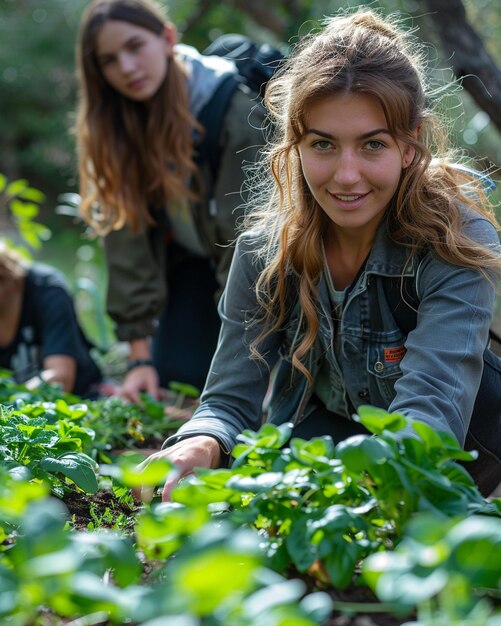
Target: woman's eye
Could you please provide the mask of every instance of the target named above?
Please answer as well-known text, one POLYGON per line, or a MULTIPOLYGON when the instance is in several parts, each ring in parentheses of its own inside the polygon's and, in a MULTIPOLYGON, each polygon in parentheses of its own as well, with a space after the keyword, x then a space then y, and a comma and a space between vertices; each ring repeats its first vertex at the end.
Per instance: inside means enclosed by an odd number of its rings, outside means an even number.
POLYGON ((378 151, 384 148, 385 147, 383 143, 381 141, 377 140, 372 140, 368 142, 367 141, 366 147, 371 151, 378 151))
POLYGON ((99 65, 102 69, 103 68, 110 65, 113 61, 113 57, 101 57, 103 58, 99 58, 99 65))
POLYGON ((331 146, 330 142, 326 140, 319 140, 313 143, 313 147, 321 150, 325 150, 330 148, 331 146))

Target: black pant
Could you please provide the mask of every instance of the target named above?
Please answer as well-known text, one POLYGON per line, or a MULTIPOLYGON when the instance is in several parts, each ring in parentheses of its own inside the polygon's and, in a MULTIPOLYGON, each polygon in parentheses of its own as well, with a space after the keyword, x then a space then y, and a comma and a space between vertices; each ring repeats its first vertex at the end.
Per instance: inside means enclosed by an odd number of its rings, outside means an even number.
MULTIPOLYGON (((353 435, 362 434, 371 434, 364 426, 357 422, 352 421, 337 415, 329 411, 318 401, 320 407, 316 408, 312 413, 293 429, 291 437, 298 437, 306 440, 323 435, 331 435, 334 445, 353 435)), ((501 462, 499 457, 493 452, 485 449, 481 443, 468 432, 465 449, 469 450, 476 449, 479 453, 479 458, 472 462, 459 462, 469 472, 483 496, 488 497, 501 482, 501 462)))
POLYGON ((215 296, 218 286, 212 266, 208 259, 193 256, 176 244, 170 244, 168 252, 168 273, 167 277, 168 293, 166 307, 161 316, 156 334, 153 340, 153 359, 160 378, 160 385, 166 389, 171 381, 191 384, 202 390, 217 343, 220 325, 215 296))
POLYGON ((357 422, 347 419, 328 410, 319 402, 320 406, 316 408, 313 412, 294 428, 292 433, 292 437, 298 437, 306 440, 315 437, 329 435, 333 438, 334 445, 351 436, 361 434, 371 434, 364 426, 357 422))

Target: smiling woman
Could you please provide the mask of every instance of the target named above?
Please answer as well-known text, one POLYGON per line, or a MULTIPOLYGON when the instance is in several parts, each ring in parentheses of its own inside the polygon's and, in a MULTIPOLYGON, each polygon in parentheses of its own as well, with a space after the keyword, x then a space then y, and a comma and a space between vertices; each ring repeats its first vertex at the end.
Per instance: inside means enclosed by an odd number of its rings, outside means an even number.
POLYGON ((370 250, 379 224, 398 187, 403 169, 409 166, 415 154, 413 147, 393 138, 388 129, 383 108, 375 97, 362 94, 347 94, 327 96, 310 105, 306 119, 307 129, 298 147, 303 175, 313 197, 329 219, 324 235, 326 258, 335 289, 342 290, 351 284, 370 250))
MULTIPOLYGON (((327 19, 324 29, 300 42, 285 66, 268 84, 265 101, 276 125, 275 143, 269 148, 262 196, 252 198, 247 231, 240 235, 220 309, 222 332, 200 405, 189 422, 165 442, 165 449, 149 458, 165 456, 179 465, 181 475, 189 474, 196 466, 212 467, 229 462, 229 454, 243 429, 258 430, 271 370, 275 375, 266 418, 274 423, 292 422, 294 437, 329 435, 337 442, 365 430, 352 416, 367 403, 408 417, 409 425, 398 435, 415 437, 414 421, 454 436, 463 447, 473 426, 501 470, 501 408, 497 402, 487 420, 485 411, 473 412, 483 373, 494 304, 495 282, 501 273, 500 248, 494 211, 484 193, 482 178, 471 169, 459 168, 451 158, 446 138, 431 108, 417 41, 402 27, 370 10, 361 9, 327 19), (413 327, 405 327, 402 312, 409 304, 417 310, 413 327), (410 293, 417 294, 418 303, 411 302, 410 293)), ((163 498, 168 499, 173 480, 164 486, 163 498)))

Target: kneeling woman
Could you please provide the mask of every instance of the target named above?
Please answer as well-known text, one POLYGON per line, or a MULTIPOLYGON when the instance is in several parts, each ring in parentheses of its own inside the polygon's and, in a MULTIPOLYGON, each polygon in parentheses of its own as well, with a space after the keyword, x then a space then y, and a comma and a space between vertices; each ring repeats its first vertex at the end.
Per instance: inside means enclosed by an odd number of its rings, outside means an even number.
MULTIPOLYGON (((277 143, 270 148, 268 166, 272 181, 256 203, 248 230, 240 236, 220 310, 223 330, 200 405, 191 420, 166 442, 165 449, 149 458, 165 455, 178 465, 183 476, 197 467, 216 467, 224 463, 242 429, 261 427, 261 405, 269 383, 269 372, 276 368, 268 416, 271 422, 294 422, 296 436, 331 435, 336 442, 362 429, 351 417, 361 404, 373 404, 453 434, 463 446, 481 379, 495 296, 495 282, 501 263, 496 220, 478 179, 451 161, 426 92, 418 48, 405 31, 367 9, 330 19, 324 30, 300 43, 285 69, 268 86, 266 103, 277 124, 277 143), (418 301, 416 326, 406 334, 400 329, 385 286, 391 278, 400 286, 412 282, 418 301)), ((172 483, 165 484, 163 496, 167 500, 172 483)))

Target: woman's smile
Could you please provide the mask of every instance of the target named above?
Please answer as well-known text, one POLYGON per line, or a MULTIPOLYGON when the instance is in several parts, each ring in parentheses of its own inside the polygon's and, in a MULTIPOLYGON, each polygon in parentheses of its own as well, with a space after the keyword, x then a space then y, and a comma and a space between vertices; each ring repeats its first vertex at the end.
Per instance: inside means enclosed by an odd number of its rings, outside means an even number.
POLYGON ((307 130, 299 146, 303 175, 314 198, 330 219, 334 228, 359 231, 367 234, 375 231, 398 187, 402 171, 411 161, 415 151, 411 147, 392 137, 382 108, 378 100, 368 94, 347 94, 327 96, 314 102, 307 111, 307 130))
POLYGON ((358 208, 363 201, 368 197, 369 193, 358 193, 346 194, 340 193, 328 192, 332 197, 338 203, 341 208, 345 208, 350 209, 358 208))

